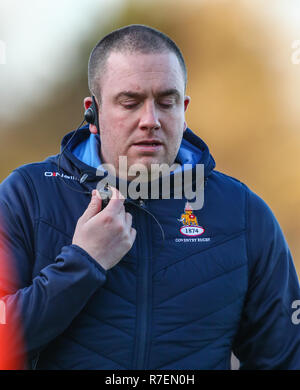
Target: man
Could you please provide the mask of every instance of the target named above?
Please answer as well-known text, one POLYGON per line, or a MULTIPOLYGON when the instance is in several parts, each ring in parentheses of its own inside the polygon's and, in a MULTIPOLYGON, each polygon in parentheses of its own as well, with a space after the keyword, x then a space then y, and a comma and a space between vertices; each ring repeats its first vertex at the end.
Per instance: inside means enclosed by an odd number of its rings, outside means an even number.
POLYGON ((10 284, 3 299, 7 307, 7 321, 16 306, 21 313, 28 363, 34 369, 230 369, 231 351, 237 355, 243 369, 300 369, 300 328, 292 322, 292 303, 300 298, 299 284, 288 247, 278 224, 268 206, 241 182, 215 170, 215 164, 206 144, 187 127, 184 114, 191 99, 185 95, 186 70, 183 58, 175 43, 163 34, 147 26, 131 25, 115 31, 102 39, 93 50, 89 62, 89 86, 92 96, 84 99, 86 112, 94 105, 94 117, 90 124, 66 135, 62 142, 62 153, 39 163, 29 164, 16 169, 0 186, 1 213, 6 227, 6 244, 13 256, 19 275, 18 284, 10 284), (196 210, 189 198, 174 196, 174 182, 168 174, 172 184, 169 200, 160 192, 158 198, 122 196, 120 188, 121 181, 129 187, 136 175, 125 175, 134 164, 141 164, 149 173, 153 164, 168 164, 178 163, 183 173, 187 166, 192 171, 192 185, 198 185, 195 173, 198 165, 204 166, 204 205, 196 210), (104 163, 116 169, 116 188, 111 187, 112 197, 105 209, 96 189, 99 178, 97 167, 104 163), (120 166, 120 156, 126 157, 128 171, 120 166))

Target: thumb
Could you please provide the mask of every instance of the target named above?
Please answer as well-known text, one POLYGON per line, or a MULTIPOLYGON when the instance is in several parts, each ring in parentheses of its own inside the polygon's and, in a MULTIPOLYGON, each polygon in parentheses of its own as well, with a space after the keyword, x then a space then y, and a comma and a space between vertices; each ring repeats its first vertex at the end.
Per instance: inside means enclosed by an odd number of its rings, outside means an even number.
POLYGON ((102 199, 96 195, 96 191, 98 190, 93 190, 92 193, 92 197, 90 202, 88 206, 82 216, 81 219, 84 223, 100 212, 102 204, 102 199))

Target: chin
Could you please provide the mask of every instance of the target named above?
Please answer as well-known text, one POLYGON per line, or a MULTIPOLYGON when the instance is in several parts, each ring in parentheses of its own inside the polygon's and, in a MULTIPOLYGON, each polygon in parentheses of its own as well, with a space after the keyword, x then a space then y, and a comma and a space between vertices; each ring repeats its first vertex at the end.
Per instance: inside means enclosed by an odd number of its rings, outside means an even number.
POLYGON ((168 164, 168 162, 163 159, 155 158, 152 159, 146 158, 142 159, 137 163, 139 163, 145 166, 149 173, 150 171, 151 173, 151 166, 155 164, 157 165, 164 164, 168 164))
POLYGON ((149 172, 147 173, 151 173, 151 165, 154 164, 160 165, 162 164, 166 164, 169 166, 173 165, 165 155, 150 156, 144 155, 142 156, 137 156, 134 158, 129 158, 128 161, 128 168, 136 164, 140 164, 149 172))

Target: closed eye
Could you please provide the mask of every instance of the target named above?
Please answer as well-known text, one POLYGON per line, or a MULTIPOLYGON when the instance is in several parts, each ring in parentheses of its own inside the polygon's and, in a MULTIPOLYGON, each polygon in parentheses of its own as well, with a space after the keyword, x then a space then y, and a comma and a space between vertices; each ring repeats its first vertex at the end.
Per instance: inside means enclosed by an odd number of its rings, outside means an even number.
POLYGON ((172 102, 171 104, 169 103, 170 104, 163 103, 159 103, 160 106, 167 109, 170 108, 174 107, 173 106, 172 102))
POLYGON ((129 104, 122 104, 122 106, 126 109, 132 109, 138 106, 139 103, 131 103, 129 104))

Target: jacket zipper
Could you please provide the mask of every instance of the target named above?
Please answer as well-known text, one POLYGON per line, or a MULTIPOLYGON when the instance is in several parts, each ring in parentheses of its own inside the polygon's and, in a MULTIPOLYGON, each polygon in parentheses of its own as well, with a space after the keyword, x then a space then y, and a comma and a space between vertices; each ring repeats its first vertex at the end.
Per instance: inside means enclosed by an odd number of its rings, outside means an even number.
MULTIPOLYGON (((137 370, 146 369, 145 365, 147 340, 149 316, 148 314, 150 301, 149 294, 149 280, 151 252, 148 242, 150 237, 147 235, 148 227, 146 216, 143 216, 139 227, 140 241, 143 249, 141 252, 140 268, 138 281, 139 285, 137 290, 139 295, 138 298, 137 317, 136 343, 134 365, 137 370)), ((139 203, 140 207, 146 208, 145 201, 140 200, 139 203)))

